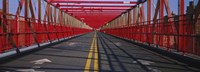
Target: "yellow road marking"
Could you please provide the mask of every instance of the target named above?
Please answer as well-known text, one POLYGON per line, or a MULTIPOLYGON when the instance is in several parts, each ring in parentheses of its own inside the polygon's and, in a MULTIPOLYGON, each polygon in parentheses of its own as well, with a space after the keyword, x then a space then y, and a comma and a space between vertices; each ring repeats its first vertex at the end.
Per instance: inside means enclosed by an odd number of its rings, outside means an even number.
POLYGON ((93 39, 90 50, 89 51, 89 52, 86 63, 84 72, 89 72, 90 70, 91 61, 92 57, 93 49, 94 41, 94 37, 93 39))
POLYGON ((90 50, 89 51, 89 52, 86 63, 84 72, 90 72, 90 68, 93 54, 94 51, 94 72, 98 72, 99 70, 98 57, 98 53, 97 40, 96 32, 95 32, 91 46, 90 50))
POLYGON ((97 42, 96 31, 95 33, 95 44, 94 49, 95 47, 94 54, 94 72, 98 72, 99 70, 98 57, 98 51, 97 42))

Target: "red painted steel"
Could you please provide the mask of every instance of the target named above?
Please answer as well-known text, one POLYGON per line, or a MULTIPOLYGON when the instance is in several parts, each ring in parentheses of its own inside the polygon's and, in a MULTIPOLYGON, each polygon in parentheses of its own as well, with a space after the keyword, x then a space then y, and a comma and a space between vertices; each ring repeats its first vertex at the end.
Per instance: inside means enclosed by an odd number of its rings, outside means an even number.
POLYGON ((85 33, 90 32, 90 30, 81 28, 77 28, 68 26, 59 26, 59 24, 55 25, 52 24, 54 23, 50 23, 42 20, 40 24, 38 20, 37 20, 34 22, 28 22, 32 19, 28 19, 26 22, 24 17, 20 17, 15 19, 12 19, 16 16, 12 15, 8 15, 6 16, 11 18, 5 19, 2 16, 4 15, 0 13, 0 20, 1 24, 5 24, 8 30, 7 29, 7 33, 5 33, 2 31, 2 27, 0 27, 0 53, 2 53, 13 49, 12 45, 10 43, 6 37, 8 37, 5 35, 10 34, 11 36, 11 37, 15 43, 17 47, 17 48, 21 48, 30 46, 36 44, 37 44, 34 39, 32 35, 33 34, 30 30, 30 28, 27 23, 31 23, 31 27, 32 26, 34 31, 36 34, 37 39, 39 43, 39 44, 47 42, 51 40, 54 40, 63 38, 76 35, 85 33), (4 23, 4 20, 7 20, 7 24, 4 23), (50 36, 50 40, 48 37, 48 32, 50 36), (45 30, 45 26, 47 27, 47 31, 45 30), (54 28, 55 26, 56 30, 54 28))
MULTIPOLYGON (((200 56, 200 50, 199 45, 200 47, 199 40, 199 27, 197 27, 199 23, 200 18, 199 17, 200 11, 199 9, 200 5, 200 1, 198 1, 197 5, 193 6, 192 0, 189 6, 187 7, 187 11, 186 12, 185 6, 185 0, 179 0, 179 5, 177 5, 179 9, 179 10, 177 14, 179 15, 174 14, 170 9, 169 3, 168 0, 157 0, 157 4, 155 8, 155 12, 153 15, 151 11, 153 11, 152 9, 151 0, 147 0, 147 20, 145 20, 146 18, 144 12, 143 14, 144 8, 142 7, 146 4, 141 4, 136 7, 132 9, 134 14, 132 15, 133 17, 132 21, 134 21, 130 24, 126 24, 127 16, 131 14, 130 11, 127 11, 111 21, 105 25, 104 24, 101 28, 101 32, 102 32, 116 36, 126 39, 135 41, 136 42, 155 47, 160 48, 166 50, 170 52, 177 52, 183 54, 191 54, 200 56), (154 15, 154 17, 151 16, 154 15)), ((130 19, 128 16, 128 20, 130 19)))
MULTIPOLYGON (((130 26, 126 25, 121 26, 117 28, 109 28, 101 30, 101 32, 102 32, 113 35, 118 37, 125 38, 130 40, 134 40, 134 41, 139 43, 146 44, 150 43, 150 46, 152 46, 156 47, 161 48, 170 52, 174 52, 175 51, 184 53, 182 54, 189 53, 194 54, 200 56, 200 49, 195 46, 196 43, 195 38, 197 37, 195 33, 195 29, 193 28, 194 26, 191 21, 186 18, 187 15, 183 15, 178 17, 182 17, 182 19, 178 21, 182 23, 183 24, 179 24, 179 28, 178 28, 180 32, 178 33, 174 32, 173 28, 177 22, 173 20, 174 21, 167 21, 165 20, 174 19, 174 17, 166 18, 157 19, 156 22, 154 29, 155 27, 155 34, 152 30, 153 26, 152 26, 154 21, 149 21, 137 23, 130 26), (155 35, 154 42, 150 41, 150 42, 147 40, 146 35, 150 36, 152 33, 155 35), (181 41, 183 41, 176 44, 175 39, 176 41, 175 37, 177 37, 178 35, 180 42, 181 41), (131 34, 131 37, 128 37, 127 34, 131 34), (180 40, 180 39, 184 39, 186 41, 180 40), (127 30, 130 30, 128 33, 127 30), (175 46, 178 45, 178 47, 175 46), (152 24, 147 24, 150 23, 152 24), (161 29, 162 27, 162 31, 161 29), (162 39, 162 43, 161 41, 162 39)), ((200 19, 200 18, 198 19, 199 21, 200 19)), ((151 36, 150 39, 152 39, 151 36)))
MULTIPOLYGON (((124 4, 125 2, 121 0, 116 1, 118 0, 48 0, 49 2, 54 3, 95 3, 108 4, 114 4, 112 3, 119 4, 124 4)), ((130 2, 127 3, 129 4, 136 4, 138 3, 134 1, 130 1, 130 2)))
POLYGON ((137 4, 137 0, 134 1, 130 0, 100 0, 46 0, 50 3, 54 5, 64 11, 79 19, 80 20, 84 19, 83 21, 90 26, 96 29, 101 27, 101 26, 105 24, 114 18, 118 16, 122 13, 129 9, 132 9, 137 4), (109 12, 104 12, 104 10, 109 10, 109 12), (82 16, 83 14, 88 16, 82 16), (106 15, 107 18, 103 17, 106 15), (70 11, 72 10, 77 10, 75 11, 70 11), (95 13, 97 15, 92 15, 95 13), (123 11, 120 11, 121 10, 123 11), (116 12, 118 13, 115 13, 116 12))
MULTIPOLYGON (((145 16, 144 11, 144 6, 146 6, 142 4, 136 7, 137 2, 136 1, 115 0, 45 0, 47 3, 47 13, 46 17, 48 17, 48 21, 40 21, 41 19, 41 15, 38 16, 40 20, 32 18, 24 18, 29 16, 28 13, 29 10, 28 3, 25 4, 25 17, 18 17, 18 15, 14 15, 6 14, 7 12, 6 0, 4 0, 3 11, 4 14, 0 13, 0 21, 1 25, 0 30, 0 53, 2 53, 13 49, 12 39, 14 44, 15 43, 17 48, 21 48, 32 45, 46 42, 50 42, 54 40, 58 40, 62 38, 84 33, 91 31, 80 27, 75 25, 73 26, 64 26, 64 24, 61 24, 63 17, 58 18, 60 22, 53 22, 52 14, 53 12, 51 8, 54 6, 49 6, 49 4, 53 5, 61 10, 59 16, 63 16, 62 13, 65 12, 78 19, 82 22, 84 22, 95 29, 96 29, 102 26, 107 26, 107 28, 101 30, 101 32, 128 39, 136 42, 146 44, 155 47, 164 49, 170 52, 175 51, 180 52, 184 54, 189 53, 194 54, 200 56, 200 48, 198 48, 197 44, 200 45, 196 39, 199 39, 196 32, 197 30, 194 24, 199 22, 194 22, 187 17, 191 15, 187 15, 184 13, 185 9, 185 0, 179 0, 179 14, 173 17, 169 7, 168 0, 157 0, 157 5, 156 5, 154 17, 152 19, 152 10, 153 12, 152 4, 152 0, 147 0, 147 17, 145 16), (110 25, 109 23, 116 19, 119 19, 110 25), (133 10, 132 15, 130 10, 133 10), (12 38, 9 41, 10 36, 12 38), (4 29, 3 25, 6 27, 4 29), (165 14, 165 10, 166 12, 166 17, 165 14), (31 26, 30 28, 29 23, 31 26)), ((21 4, 28 1, 21 0, 20 3, 21 4)), ((199 9, 196 9, 196 13, 199 14, 199 9)), ((198 15, 194 17, 199 21, 198 15)), ((17 11, 19 15, 21 10, 17 11)), ((70 23, 74 23, 73 19, 70 23)), ((198 3, 198 8, 200 5, 198 3)), ((29 11, 32 12, 34 11, 29 11)))

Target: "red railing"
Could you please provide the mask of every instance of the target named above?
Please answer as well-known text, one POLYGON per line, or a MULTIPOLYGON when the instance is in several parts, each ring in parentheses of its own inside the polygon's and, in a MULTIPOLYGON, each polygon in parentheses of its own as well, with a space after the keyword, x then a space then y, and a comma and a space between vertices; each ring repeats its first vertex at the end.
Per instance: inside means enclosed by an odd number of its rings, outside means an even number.
POLYGON ((72 36, 85 33, 90 32, 90 30, 81 28, 77 28, 68 26, 64 26, 65 24, 52 23, 45 21, 41 21, 34 19, 26 19, 23 17, 17 17, 13 15, 6 15, 7 19, 4 18, 2 14, 0 14, 0 53, 6 52, 11 50, 14 48, 13 45, 13 44, 16 45, 17 48, 21 48, 31 46, 31 45, 44 43, 50 41, 59 39, 64 38, 71 36, 72 36))
MULTIPOLYGON (((179 16, 179 18, 182 17, 182 20, 179 20, 173 17, 174 18, 169 18, 154 20, 146 22, 136 23, 138 24, 132 24, 128 26, 123 26, 116 28, 110 28, 102 30, 100 31, 102 32, 116 36, 124 38, 131 40, 133 40, 136 42, 137 42, 163 49, 169 51, 175 51, 180 52, 184 54, 188 53, 200 56, 200 49, 198 45, 196 45, 200 43, 199 42, 197 39, 199 34, 195 34, 197 33, 195 32, 197 28, 195 28, 196 24, 193 23, 193 20, 194 19, 187 17, 191 15, 182 15, 184 16, 179 16)), ((199 20, 200 22, 200 19, 199 20)))

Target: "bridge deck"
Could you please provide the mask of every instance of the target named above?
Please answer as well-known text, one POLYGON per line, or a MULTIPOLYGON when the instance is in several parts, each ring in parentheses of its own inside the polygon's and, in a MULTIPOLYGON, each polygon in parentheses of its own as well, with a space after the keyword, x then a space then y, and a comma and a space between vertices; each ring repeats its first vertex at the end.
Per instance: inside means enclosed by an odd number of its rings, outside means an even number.
POLYGON ((117 38, 105 34, 99 33, 95 33, 93 32, 61 43, 53 46, 47 47, 43 49, 33 53, 23 56, 0 65, 0 71, 3 72, 13 72, 17 71, 22 72, 41 72, 80 72, 84 71, 86 72, 91 71, 112 72, 189 72, 200 71, 200 70, 189 66, 185 64, 169 58, 161 55, 157 53, 145 49, 117 38))

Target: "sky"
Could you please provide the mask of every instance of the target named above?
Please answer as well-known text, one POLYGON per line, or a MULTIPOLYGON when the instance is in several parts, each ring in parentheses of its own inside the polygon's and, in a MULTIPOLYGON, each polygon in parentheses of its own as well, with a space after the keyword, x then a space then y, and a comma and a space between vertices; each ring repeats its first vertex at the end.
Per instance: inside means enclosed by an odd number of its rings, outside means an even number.
MULTIPOLYGON (((15 14, 16 12, 19 1, 20 0, 10 0, 9 5, 9 9, 10 13, 15 14)), ((178 0, 168 0, 170 5, 169 5, 171 9, 171 11, 172 11, 177 14, 178 12, 178 0)), ((38 1, 37 3, 38 0, 32 0, 34 7, 34 9, 37 16, 38 13, 38 9, 37 11, 38 7, 37 5, 38 1)), ((42 14, 43 16, 45 12, 46 2, 45 4, 44 0, 42 0, 42 5, 43 3, 42 8, 42 14)), ((192 1, 190 0, 185 0, 185 10, 187 5, 188 6, 189 5, 189 1, 192 1)), ((147 11, 146 2, 144 5, 145 13, 146 15, 147 13, 146 14, 147 11)), ((23 16, 24 12, 24 8, 23 7, 21 14, 19 15, 23 16)), ((2 1, 0 1, 0 9, 2 9, 2 1)), ((157 0, 153 0, 153 3, 156 4, 157 2, 157 0)), ((198 0, 193 0, 197 3, 198 0)), ((152 13, 154 13, 153 10, 152 13)), ((126 1, 128 0, 124 0, 126 1)), ((166 13, 165 14, 166 16, 166 13)))
MULTIPOLYGON (((13 14, 15 14, 16 13, 19 2, 19 0, 9 0, 9 12, 13 14)), ((37 11, 38 7, 37 4, 38 6, 38 0, 32 0, 33 8, 34 6, 35 15, 39 14, 38 13, 38 9, 37 11)), ((42 15, 46 14, 45 13, 46 3, 45 4, 44 0, 42 0, 42 15)), ((20 15, 23 16, 24 16, 24 7, 23 7, 21 12, 20 15)), ((2 9, 2 1, 0 1, 0 9, 2 9)), ((37 19, 37 16, 36 17, 37 19)))

